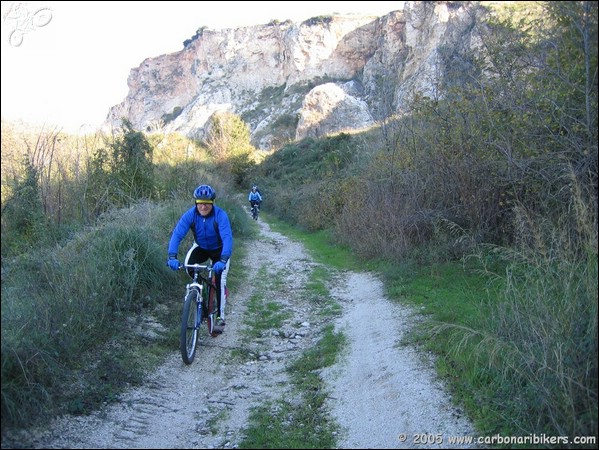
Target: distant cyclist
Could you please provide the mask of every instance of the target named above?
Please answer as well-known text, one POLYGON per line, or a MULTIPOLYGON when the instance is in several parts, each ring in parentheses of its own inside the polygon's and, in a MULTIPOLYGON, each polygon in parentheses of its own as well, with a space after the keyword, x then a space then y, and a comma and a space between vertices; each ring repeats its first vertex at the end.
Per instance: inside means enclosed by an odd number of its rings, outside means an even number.
POLYGON ((231 225, 227 213, 222 209, 214 204, 216 193, 210 185, 200 185, 193 193, 195 206, 185 211, 173 230, 168 247, 168 264, 171 269, 178 270, 180 264, 177 256, 179 245, 190 230, 194 237, 194 243, 187 253, 185 260, 186 264, 202 263, 211 259, 216 277, 217 295, 219 314, 216 325, 222 328, 225 324, 225 316, 226 294, 221 296, 222 292, 227 292, 226 283, 233 247, 233 239, 231 225))
POLYGON ((249 194, 248 200, 251 204, 251 208, 250 209, 254 207, 256 204, 259 210, 260 206, 260 205, 262 201, 262 198, 260 193, 256 185, 253 185, 249 194))

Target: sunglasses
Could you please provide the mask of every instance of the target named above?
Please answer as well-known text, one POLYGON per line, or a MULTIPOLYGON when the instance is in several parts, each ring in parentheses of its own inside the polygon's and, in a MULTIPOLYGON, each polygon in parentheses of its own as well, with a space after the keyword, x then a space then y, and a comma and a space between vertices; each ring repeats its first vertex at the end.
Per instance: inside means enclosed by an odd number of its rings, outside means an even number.
POLYGON ((213 203, 213 201, 209 200, 197 200, 195 201, 196 205, 212 205, 213 203))

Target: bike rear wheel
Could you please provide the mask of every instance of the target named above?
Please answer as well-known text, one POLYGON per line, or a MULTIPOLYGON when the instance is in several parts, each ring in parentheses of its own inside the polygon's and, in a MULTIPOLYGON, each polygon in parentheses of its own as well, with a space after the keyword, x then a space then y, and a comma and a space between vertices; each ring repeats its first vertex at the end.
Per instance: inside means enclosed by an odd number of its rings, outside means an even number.
POLYGON ((187 295, 184 302, 181 327, 180 340, 180 349, 182 358, 184 363, 189 365, 193 362, 198 342, 198 330, 202 320, 202 309, 200 303, 199 293, 197 289, 192 289, 187 295))
MULTIPOLYGON (((206 284, 204 290, 206 293, 206 297, 205 299, 207 307, 207 315, 206 320, 208 328, 208 332, 211 336, 215 336, 214 329, 216 319, 219 314, 217 310, 217 305, 216 290, 210 286, 211 285, 206 284)), ((214 275, 212 279, 213 284, 217 281, 214 275)))

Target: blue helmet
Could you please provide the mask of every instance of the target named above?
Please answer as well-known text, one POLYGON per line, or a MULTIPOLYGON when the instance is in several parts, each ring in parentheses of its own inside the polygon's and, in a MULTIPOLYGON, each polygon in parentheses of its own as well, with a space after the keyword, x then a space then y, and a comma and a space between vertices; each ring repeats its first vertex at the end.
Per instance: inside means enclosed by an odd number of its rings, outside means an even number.
POLYGON ((216 193, 212 187, 208 185, 201 185, 195 189, 194 194, 194 198, 196 201, 196 203, 201 202, 212 203, 216 197, 216 193))

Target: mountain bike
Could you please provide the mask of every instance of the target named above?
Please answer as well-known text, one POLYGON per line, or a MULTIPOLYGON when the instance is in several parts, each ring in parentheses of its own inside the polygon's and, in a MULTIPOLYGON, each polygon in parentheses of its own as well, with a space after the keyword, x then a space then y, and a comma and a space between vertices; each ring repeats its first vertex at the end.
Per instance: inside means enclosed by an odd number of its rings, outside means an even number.
POLYGON ((259 219, 258 218, 259 210, 259 206, 256 202, 254 205, 253 204, 251 210, 252 218, 255 220, 259 219))
POLYGON ((214 328, 217 316, 218 316, 216 292, 217 288, 216 284, 216 278, 211 265, 193 264, 180 265, 180 269, 184 267, 192 277, 193 279, 190 283, 186 285, 181 325, 180 340, 180 349, 183 362, 188 365, 193 362, 198 344, 198 333, 203 322, 206 322, 209 335, 213 336, 217 335, 214 328))

